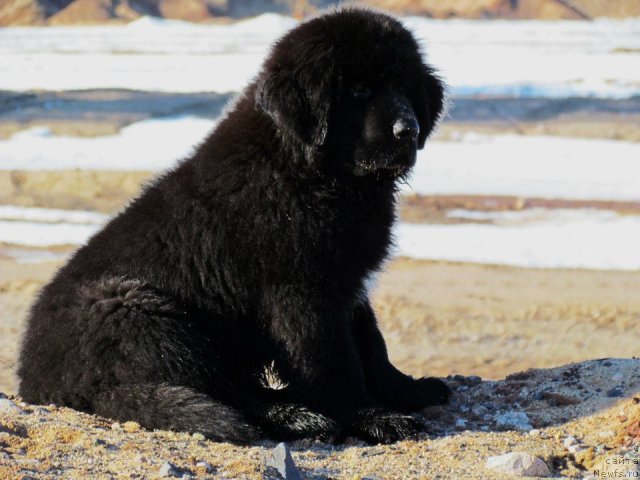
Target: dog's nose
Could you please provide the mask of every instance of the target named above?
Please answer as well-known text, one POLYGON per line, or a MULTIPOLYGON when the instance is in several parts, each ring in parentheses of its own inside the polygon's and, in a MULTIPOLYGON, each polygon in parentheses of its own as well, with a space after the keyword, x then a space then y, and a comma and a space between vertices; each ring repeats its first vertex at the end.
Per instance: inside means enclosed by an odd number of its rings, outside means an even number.
POLYGON ((393 133, 395 137, 399 140, 414 140, 417 138, 419 131, 419 126, 416 119, 411 117, 402 117, 395 122, 393 126, 393 133))

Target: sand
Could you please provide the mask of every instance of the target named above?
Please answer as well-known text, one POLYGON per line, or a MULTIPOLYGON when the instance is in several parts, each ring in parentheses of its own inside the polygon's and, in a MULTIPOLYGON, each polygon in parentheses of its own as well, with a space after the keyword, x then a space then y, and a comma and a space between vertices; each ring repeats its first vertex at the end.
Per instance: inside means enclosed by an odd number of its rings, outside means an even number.
MULTIPOLYGON (((592 358, 610 357, 627 358, 637 354, 640 335, 640 272, 526 269, 507 267, 398 259, 385 267, 373 295, 374 303, 393 360, 402 369, 414 375, 445 375, 458 373, 496 379, 529 367, 551 367, 592 358)), ((16 393, 16 384, 12 377, 19 336, 28 307, 39 287, 53 274, 60 263, 20 264, 8 258, 0 259, 0 359, 0 392, 16 393)))

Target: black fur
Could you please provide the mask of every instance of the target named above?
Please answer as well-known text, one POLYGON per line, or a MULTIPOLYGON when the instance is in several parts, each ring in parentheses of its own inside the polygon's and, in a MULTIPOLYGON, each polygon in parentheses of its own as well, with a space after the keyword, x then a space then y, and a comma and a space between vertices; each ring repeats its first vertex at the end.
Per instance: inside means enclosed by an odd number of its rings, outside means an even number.
MULTIPOLYGON (((282 439, 317 436, 335 440, 353 434, 373 442, 390 442, 415 434, 422 426, 405 413, 448 400, 449 390, 439 379, 412 379, 391 366, 365 290, 365 278, 378 269, 388 254, 398 182, 405 178, 442 110, 443 87, 422 59, 416 41, 399 22, 383 14, 350 8, 332 11, 298 26, 276 44, 256 80, 242 93, 216 129, 191 156, 146 188, 144 193, 77 252, 42 291, 30 314, 19 361, 20 393, 28 402, 59 404, 121 420, 135 420, 146 427, 201 432, 212 439, 244 443, 263 437, 282 439), (285 388, 271 389, 264 378, 267 367, 276 373, 285 388)), ((154 145, 148 145, 145 155, 153 155, 154 145)))

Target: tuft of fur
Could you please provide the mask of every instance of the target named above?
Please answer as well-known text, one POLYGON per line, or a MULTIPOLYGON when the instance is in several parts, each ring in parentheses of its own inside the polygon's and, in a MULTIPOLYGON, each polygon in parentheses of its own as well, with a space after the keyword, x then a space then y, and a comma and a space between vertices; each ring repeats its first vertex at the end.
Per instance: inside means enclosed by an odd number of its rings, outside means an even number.
MULTIPOLYGON (((19 359, 20 394, 29 402, 59 404, 121 420, 136 420, 145 427, 200 432, 214 440, 247 443, 263 437, 285 439, 315 436, 331 440, 354 434, 372 442, 391 442, 416 434, 422 425, 402 413, 445 402, 451 392, 439 379, 412 379, 391 365, 364 286, 366 279, 380 268, 389 251, 398 183, 405 178, 442 112, 443 85, 423 59, 415 39, 398 21, 384 14, 355 8, 333 10, 298 26, 277 42, 257 78, 239 96, 220 123, 191 156, 150 184, 145 191, 80 249, 41 292, 29 315, 19 359), (281 381, 278 390, 265 381, 265 368, 281 381)), ((153 155, 153 144, 140 154, 153 155)))

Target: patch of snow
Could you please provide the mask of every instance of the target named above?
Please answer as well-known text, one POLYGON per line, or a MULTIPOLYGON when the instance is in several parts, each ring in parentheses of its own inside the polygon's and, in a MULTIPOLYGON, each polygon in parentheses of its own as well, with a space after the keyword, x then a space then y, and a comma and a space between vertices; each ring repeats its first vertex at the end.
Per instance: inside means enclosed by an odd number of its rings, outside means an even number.
MULTIPOLYGON (((595 139, 579 139, 556 137, 505 135, 464 135, 461 142, 431 142, 421 151, 411 179, 403 189, 405 193, 418 193, 426 195, 445 194, 510 195, 522 197, 640 201, 640 187, 637 180, 640 176, 640 143, 595 139)), ((54 136, 45 128, 37 127, 17 133, 7 139, 0 140, 0 170, 58 170, 75 169, 100 170, 159 170, 170 167, 189 154, 215 126, 215 121, 194 117, 147 120, 130 125, 115 135, 89 138, 54 136), (142 148, 149 153, 144 156, 138 155, 142 148)))
POLYGON ((100 227, 100 225, 94 224, 74 224, 66 223, 56 224, 21 221, 12 221, 0 220, 0 242, 5 243, 19 245, 39 247, 62 245, 77 245, 85 243, 100 227))
MULTIPOLYGON (((101 228, 104 223, 108 220, 109 216, 95 212, 75 210, 68 210, 22 207, 5 205, 0 207, 0 242, 10 244, 37 247, 43 247, 61 245, 78 245, 86 242, 88 238, 101 228)), ((60 258, 57 254, 50 252, 50 255, 45 252, 32 252, 8 249, 1 252, 24 263, 29 263, 60 258)))
POLYGON ((429 195, 446 194, 510 195, 524 197, 640 201, 640 143, 597 139, 585 139, 541 136, 498 135, 494 136, 467 134, 458 142, 429 142, 420 153, 412 176, 403 192, 429 195))
MULTIPOLYGON (((274 14, 265 14, 258 17, 226 25, 190 24, 182 21, 141 18, 126 26, 68 27, 26 27, 0 29, 0 90, 119 88, 183 92, 196 91, 230 92, 240 90, 255 75, 272 42, 298 23, 294 19, 274 14)), ((599 20, 588 22, 433 20, 411 17, 403 20, 424 46, 430 61, 447 81, 455 95, 553 96, 592 96, 622 98, 640 94, 640 70, 631 66, 640 63, 640 20, 599 20)))
POLYGON ((562 225, 573 222, 582 221, 596 220, 601 222, 614 221, 622 217, 617 212, 609 210, 591 209, 587 208, 583 209, 560 209, 532 208, 518 211, 482 211, 459 209, 454 209, 450 210, 446 213, 447 218, 464 220, 487 221, 497 225, 511 225, 513 226, 544 222, 551 225, 562 225))
POLYGON ((60 223, 83 224, 103 224, 110 216, 90 211, 52 209, 28 207, 21 207, 9 205, 0 205, 0 220, 17 221, 27 221, 45 223, 60 223))
POLYGON ((506 222, 495 224, 415 224, 401 223, 395 228, 396 254, 414 258, 516 266, 536 268, 580 268, 591 269, 640 270, 640 249, 636 248, 640 240, 640 216, 625 216, 611 212, 579 211, 564 210, 556 213, 550 210, 536 220, 524 212, 522 222, 514 218, 517 214, 509 212, 502 215, 506 222))
POLYGON ((178 117, 176 118, 145 120, 123 128, 118 134, 91 138, 56 136, 49 135, 47 130, 38 127, 17 133, 7 140, 0 140, 0 170, 59 170, 76 169, 99 170, 160 170, 174 165, 182 158, 190 154, 192 150, 216 126, 214 121, 193 117, 178 117), (146 151, 145 157, 140 155, 140 151, 146 151))
POLYGON ((241 33, 245 33, 255 35, 257 31, 261 35, 268 35, 279 36, 298 25, 299 22, 293 18, 273 13, 265 13, 255 17, 246 19, 230 25, 226 27, 229 31, 236 34, 241 33))

